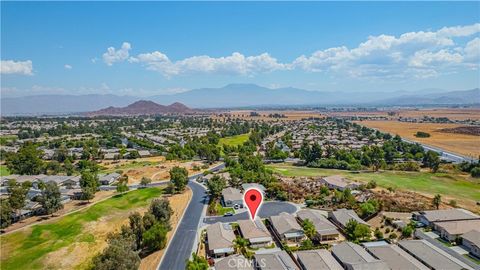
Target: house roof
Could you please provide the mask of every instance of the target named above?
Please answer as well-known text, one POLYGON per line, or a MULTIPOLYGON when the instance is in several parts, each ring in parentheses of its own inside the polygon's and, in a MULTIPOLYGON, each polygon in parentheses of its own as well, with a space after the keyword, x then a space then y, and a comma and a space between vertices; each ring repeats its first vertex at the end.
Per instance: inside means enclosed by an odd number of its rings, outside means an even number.
POLYGON ((285 212, 283 212, 279 214, 280 215, 270 217, 270 220, 273 226, 279 234, 283 234, 288 233, 295 231, 304 233, 301 227, 297 222, 294 216, 285 212))
POLYGON ((229 187, 224 189, 223 188, 222 193, 223 199, 226 201, 232 201, 243 200, 243 196, 241 192, 237 189, 232 187, 229 187))
POLYGON ((459 221, 453 221, 437 222, 434 224, 438 227, 437 228, 445 230, 448 234, 453 235, 460 235, 468 232, 480 227, 480 220, 461 220, 459 221))
POLYGON ((233 231, 230 225, 218 222, 207 227, 207 231, 208 245, 210 250, 228 248, 233 246, 233 241, 235 240, 235 236, 233 231))
POLYGON ((405 240, 398 242, 399 246, 420 260, 428 266, 434 269, 447 269, 451 270, 472 269, 472 268, 457 259, 440 249, 434 246, 426 240, 405 240))
POLYGON ((343 242, 332 247, 332 252, 343 264, 350 265, 370 263, 375 263, 379 261, 370 254, 364 249, 360 246, 351 242, 343 242))
POLYGON ((257 238, 271 237, 266 227, 261 220, 258 220, 252 221, 250 219, 246 220, 239 220, 238 223, 241 232, 244 238, 248 239, 257 238))
POLYGON ((234 254, 236 255, 231 255, 224 258, 220 260, 215 263, 215 270, 254 270, 253 266, 253 262, 247 262, 248 260, 242 255, 234 254))
POLYGON ((467 210, 458 208, 453 208, 455 209, 433 210, 428 211, 424 211, 418 212, 422 215, 430 222, 441 221, 462 220, 480 219, 480 216, 477 215, 467 210))
POLYGON ((462 235, 462 238, 469 241, 475 245, 480 248, 480 230, 476 229, 474 230, 472 230, 462 235))
POLYGON ((314 225, 318 234, 323 235, 339 234, 339 233, 335 225, 332 224, 327 218, 322 215, 320 211, 312 210, 308 209, 304 209, 297 212, 297 216, 303 221, 307 219, 311 221, 314 225))
POLYGON ((378 246, 368 247, 368 249, 374 256, 383 261, 393 270, 402 270, 406 269, 413 270, 428 270, 429 268, 424 265, 406 252, 396 245, 385 245, 383 246, 378 246))
POLYGON ((262 270, 299 270, 299 269, 289 255, 283 250, 279 250, 281 251, 276 251, 271 253, 261 254, 255 254, 254 256, 256 263, 257 267, 262 270))
POLYGON ((331 175, 333 176, 323 177, 323 180, 329 184, 340 187, 346 187, 349 183, 343 176, 337 175, 331 175))
POLYGON ((334 217, 335 220, 344 226, 351 220, 355 220, 359 223, 369 226, 371 226, 369 224, 364 221, 356 214, 354 210, 346 209, 342 208, 337 210, 330 213, 330 216, 334 217))
POLYGON ((343 268, 335 259, 330 252, 324 249, 318 250, 312 250, 300 251, 296 253, 297 259, 303 266, 304 270, 342 270, 343 268))

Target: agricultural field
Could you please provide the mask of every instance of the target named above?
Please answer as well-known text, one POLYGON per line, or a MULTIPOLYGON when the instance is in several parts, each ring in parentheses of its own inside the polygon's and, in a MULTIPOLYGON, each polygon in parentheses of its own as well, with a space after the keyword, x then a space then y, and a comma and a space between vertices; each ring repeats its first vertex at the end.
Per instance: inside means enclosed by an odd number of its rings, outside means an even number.
POLYGON ((224 138, 220 138, 218 145, 220 146, 225 145, 232 146, 236 146, 241 145, 249 139, 249 134, 247 133, 245 134, 238 135, 226 137, 224 138))
POLYGON ((107 234, 116 230, 128 222, 128 215, 134 211, 144 212, 151 200, 162 195, 162 189, 156 188, 149 188, 129 192, 122 195, 117 195, 83 210, 65 216, 54 220, 31 226, 9 234, 0 236, 2 244, 2 251, 0 257, 1 269, 87 269, 92 258, 105 247, 107 234))
POLYGON ((455 124, 429 123, 414 123, 394 121, 358 121, 357 123, 368 127, 378 129, 381 131, 399 135, 404 138, 428 145, 444 149, 467 157, 476 158, 480 155, 480 136, 455 133, 440 131, 443 129, 448 129, 460 127, 463 125, 455 124), (430 137, 426 138, 419 138, 413 135, 418 131, 426 132, 430 134, 430 137))
POLYGON ((475 202, 480 201, 480 180, 473 178, 466 174, 455 173, 451 172, 447 173, 413 172, 389 171, 358 173, 342 170, 300 167, 284 164, 273 164, 267 166, 274 171, 282 175, 290 177, 297 176, 314 177, 334 175, 342 175, 351 180, 367 183, 371 180, 375 180, 378 186, 385 188, 391 187, 402 190, 418 192, 427 196, 432 197, 436 194, 441 194, 446 202, 451 199, 456 200, 459 206, 463 206, 480 212, 475 202))

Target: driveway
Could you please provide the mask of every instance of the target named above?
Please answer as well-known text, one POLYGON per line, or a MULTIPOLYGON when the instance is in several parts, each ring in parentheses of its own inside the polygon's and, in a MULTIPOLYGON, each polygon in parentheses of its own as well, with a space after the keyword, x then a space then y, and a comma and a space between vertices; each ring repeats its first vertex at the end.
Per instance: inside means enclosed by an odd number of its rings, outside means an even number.
MULTIPOLYGON (((288 202, 272 201, 263 203, 262 207, 260 208, 258 216, 262 218, 268 218, 268 217, 280 214, 282 212, 286 212, 292 214, 298 210, 297 206, 288 202)), ((218 222, 222 222, 226 223, 235 222, 241 220, 249 219, 249 216, 247 212, 241 212, 243 213, 236 214, 232 216, 224 217, 225 216, 206 217, 203 222, 207 224, 212 224, 218 222)))

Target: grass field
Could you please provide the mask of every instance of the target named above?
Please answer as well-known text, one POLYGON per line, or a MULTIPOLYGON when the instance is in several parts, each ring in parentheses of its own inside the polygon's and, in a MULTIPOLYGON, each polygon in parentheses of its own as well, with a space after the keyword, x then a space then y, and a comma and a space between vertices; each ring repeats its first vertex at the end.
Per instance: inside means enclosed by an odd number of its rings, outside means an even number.
POLYGON ((480 146, 479 148, 480 137, 472 135, 448 133, 439 131, 440 129, 447 128, 455 128, 463 125, 455 124, 421 123, 411 123, 395 121, 360 121, 356 123, 372 128, 378 129, 384 132, 388 132, 392 134, 397 134, 407 139, 418 142, 437 147, 466 156, 476 158, 480 155, 480 146), (431 136, 427 138, 418 138, 413 135, 418 131, 428 132, 431 136))
POLYGON ((285 164, 275 164, 267 166, 274 171, 286 176, 305 176, 310 177, 336 175, 342 175, 352 180, 366 183, 371 180, 375 180, 378 185, 385 188, 392 187, 404 190, 412 191, 430 195, 441 194, 455 199, 459 201, 466 200, 473 202, 480 201, 480 180, 476 180, 466 175, 447 173, 411 172, 389 171, 362 173, 353 173, 348 171, 328 169, 301 167, 297 167, 285 164))
POLYGON ((221 145, 236 146, 241 145, 249 139, 249 134, 247 133, 245 134, 244 134, 233 136, 222 138, 220 138, 218 145, 223 146, 221 145))
POLYGON ((5 165, 0 165, 0 176, 6 176, 10 175, 10 173, 8 169, 5 165))
POLYGON ((104 246, 106 233, 116 228, 125 221, 130 211, 134 209, 147 206, 150 200, 161 195, 163 190, 157 188, 149 188, 129 192, 123 195, 118 195, 83 210, 52 221, 37 225, 0 237, 1 243, 1 269, 60 269, 64 267, 55 264, 71 255, 76 260, 80 257, 86 261, 74 261, 68 268, 73 269, 82 269, 87 267, 86 263, 99 251, 99 247, 104 246), (116 216, 121 216, 120 223, 110 224, 109 220, 115 220, 116 216), (95 233, 101 226, 106 228, 101 235, 95 233), (54 256, 48 261, 47 260, 53 254, 62 256, 54 256), (81 245, 82 249, 77 249, 81 245))

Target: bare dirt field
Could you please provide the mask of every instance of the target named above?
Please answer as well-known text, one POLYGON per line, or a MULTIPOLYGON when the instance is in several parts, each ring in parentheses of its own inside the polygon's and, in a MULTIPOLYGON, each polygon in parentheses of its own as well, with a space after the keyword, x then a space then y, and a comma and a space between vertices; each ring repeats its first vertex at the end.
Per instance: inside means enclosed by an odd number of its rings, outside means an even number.
MULTIPOLYGON (((167 233, 168 243, 171 239, 176 228, 192 196, 192 191, 188 188, 184 193, 175 195, 168 198, 174 213, 173 214, 170 221, 171 222, 172 230, 167 233)), ((153 253, 146 257, 142 259, 139 270, 143 270, 156 269, 156 268, 162 257, 166 249, 164 249, 153 253)))
POLYGON ((390 120, 397 119, 400 117, 405 118, 412 118, 421 119, 425 116, 429 117, 440 118, 445 117, 451 120, 466 120, 470 119, 475 120, 480 120, 480 109, 474 108, 464 108, 460 109, 444 108, 432 108, 428 109, 397 109, 387 110, 389 109, 374 111, 376 110, 368 111, 355 111, 337 112, 327 113, 331 116, 347 116, 370 117, 385 117, 390 120), (389 112, 395 113, 389 116, 389 112))
POLYGON ((142 178, 145 177, 152 179, 154 181, 164 180, 169 178, 169 172, 171 168, 178 166, 186 168, 190 174, 198 173, 202 171, 202 169, 196 171, 194 168, 200 168, 205 164, 201 161, 190 161, 186 162, 172 161, 166 161, 164 157, 159 156, 159 157, 142 158, 134 160, 107 161, 103 161, 100 165, 106 168, 105 172, 111 172, 120 170, 129 177, 129 184, 139 183, 142 178))
POLYGON ((457 128, 463 125, 455 124, 425 123, 412 123, 393 121, 361 121, 356 123, 372 128, 378 129, 382 131, 400 135, 401 137, 429 145, 437 147, 469 157, 476 158, 480 155, 480 137, 472 135, 460 134, 456 133, 444 132, 440 130, 445 129, 457 128), (428 132, 431 136, 427 138, 418 138, 413 135, 418 131, 428 132))

